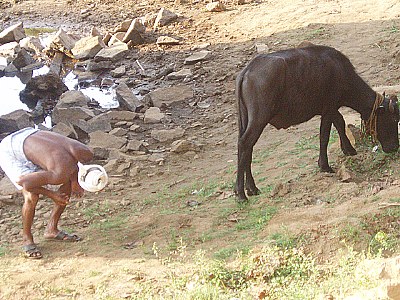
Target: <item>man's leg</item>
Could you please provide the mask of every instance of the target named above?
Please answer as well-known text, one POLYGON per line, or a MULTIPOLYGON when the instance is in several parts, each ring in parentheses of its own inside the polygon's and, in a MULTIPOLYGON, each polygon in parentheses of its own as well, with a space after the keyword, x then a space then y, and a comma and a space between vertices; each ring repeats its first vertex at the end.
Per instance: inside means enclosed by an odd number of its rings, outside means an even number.
POLYGON ((42 256, 41 252, 37 249, 34 243, 33 236, 31 230, 35 213, 35 209, 40 195, 29 192, 23 189, 22 191, 24 198, 24 202, 22 210, 23 230, 23 244, 26 251, 26 255, 31 258, 41 258, 42 256))

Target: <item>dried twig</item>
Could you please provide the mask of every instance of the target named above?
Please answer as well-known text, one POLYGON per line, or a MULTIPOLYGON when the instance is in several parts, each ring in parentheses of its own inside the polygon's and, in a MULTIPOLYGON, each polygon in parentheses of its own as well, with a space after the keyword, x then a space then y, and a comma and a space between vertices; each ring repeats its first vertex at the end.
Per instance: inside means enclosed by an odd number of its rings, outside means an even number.
POLYGON ((379 207, 377 208, 382 209, 390 207, 399 207, 400 205, 400 203, 382 203, 377 206, 379 207))

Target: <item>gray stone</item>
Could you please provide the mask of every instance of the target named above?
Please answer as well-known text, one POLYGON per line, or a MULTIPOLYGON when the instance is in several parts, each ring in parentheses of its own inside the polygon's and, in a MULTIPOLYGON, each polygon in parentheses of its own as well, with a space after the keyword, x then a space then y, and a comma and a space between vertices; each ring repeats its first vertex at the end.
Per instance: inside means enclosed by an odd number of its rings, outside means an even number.
POLYGON ((161 130, 153 129, 151 132, 151 137, 156 140, 160 142, 164 142, 178 138, 182 137, 184 135, 185 131, 183 128, 178 127, 178 128, 166 130, 161 130))
POLYGON ((126 74, 126 68, 123 64, 122 66, 120 66, 111 71, 110 73, 112 77, 117 78, 121 77, 126 74))
POLYGON ((89 144, 87 145, 90 147, 97 147, 109 149, 119 149, 126 144, 127 140, 126 138, 120 137, 115 136, 101 131, 96 131, 89 134, 90 140, 89 144))
POLYGON ((71 51, 74 56, 74 58, 79 60, 91 58, 95 57, 96 54, 102 49, 106 47, 106 46, 102 39, 98 36, 88 36, 90 37, 85 37, 77 41, 71 51))
POLYGON ((260 54, 264 54, 269 52, 269 47, 265 44, 260 43, 256 43, 255 46, 256 52, 260 54))
POLYGON ((79 107, 87 107, 87 104, 90 100, 90 98, 85 95, 80 91, 72 90, 71 90, 62 94, 56 105, 57 108, 79 107))
POLYGON ((14 66, 18 69, 20 69, 34 63, 34 59, 32 57, 27 51, 26 49, 22 48, 17 54, 13 60, 13 62, 14 66))
POLYGON ((60 123, 61 122, 67 124, 72 124, 72 125, 76 124, 81 120, 87 120, 94 117, 94 114, 90 109, 82 107, 81 107, 59 108, 55 107, 52 113, 52 120, 54 124, 60 123))
POLYGON ((113 67, 113 65, 112 61, 102 61, 96 62, 92 60, 88 62, 87 66, 87 70, 91 72, 95 72, 101 70, 112 69, 113 67))
POLYGON ((143 146, 143 142, 138 140, 132 139, 131 138, 125 148, 126 151, 142 151, 144 150, 143 146))
MULTIPOLYGON (((19 192, 15 186, 7 176, 4 176, 0 181, 0 195, 15 195, 19 193, 19 192)), ((1 203, 1 199, 0 201, 1 203)))
POLYGON ((59 123, 52 127, 52 131, 54 132, 73 139, 78 139, 78 136, 75 130, 72 125, 59 122, 61 123, 59 123))
POLYGON ((119 44, 124 43, 123 40, 125 36, 126 33, 124 32, 118 32, 114 34, 110 37, 110 38, 107 44, 109 46, 115 45, 119 44))
POLYGON ((125 83, 121 82, 116 89, 116 97, 119 103, 119 106, 123 109, 135 112, 140 110, 143 106, 143 105, 130 89, 125 83))
POLYGON ((127 32, 126 33, 122 39, 123 42, 126 43, 130 42, 130 44, 134 45, 138 45, 143 44, 144 40, 139 31, 137 31, 134 27, 127 32))
POLYGON ((109 118, 111 122, 126 121, 132 121, 138 117, 137 113, 130 111, 122 111, 112 110, 105 113, 103 114, 109 118))
POLYGON ((191 77, 193 75, 191 70, 189 69, 183 69, 176 72, 173 72, 167 75, 166 78, 170 80, 174 80, 183 79, 189 77, 191 77))
POLYGON ((114 62, 122 58, 127 54, 128 50, 128 46, 124 43, 119 43, 106 48, 104 48, 98 52, 94 59, 95 59, 96 62, 107 60, 114 61, 114 62))
POLYGON ((96 117, 90 119, 86 121, 85 120, 81 120, 75 123, 74 125, 75 125, 84 132, 88 134, 97 131, 109 132, 112 128, 109 120, 105 118, 96 116, 96 117))
POLYGON ((34 123, 33 121, 30 113, 24 110, 20 109, 12 112, 8 114, 1 116, 0 117, 0 132, 3 133, 13 132, 26 127, 34 127, 34 123))
POLYGON ((147 109, 144 115, 144 123, 149 124, 158 123, 162 122, 161 121, 165 116, 160 110, 158 107, 149 107, 151 108, 147 109))
POLYGON ((163 8, 161 8, 157 15, 157 16, 154 22, 154 29, 155 29, 159 27, 164 26, 171 23, 177 19, 178 17, 179 16, 175 13, 170 11, 163 8))
POLYGON ((126 135, 128 131, 129 130, 127 130, 123 128, 118 128, 120 127, 112 129, 109 133, 116 136, 122 137, 126 135))
POLYGON ((130 26, 131 26, 132 20, 130 19, 128 20, 126 20, 117 25, 118 26, 114 29, 114 33, 121 32, 127 32, 130 26))
POLYGON ((184 64, 194 64, 198 62, 206 60, 208 58, 209 58, 211 52, 207 50, 202 50, 200 51, 195 53, 185 59, 184 64))
POLYGON ((193 98, 193 92, 192 88, 186 85, 180 84, 182 85, 177 85, 169 87, 161 88, 155 90, 146 95, 145 98, 156 107, 161 107, 172 104, 172 103, 182 101, 193 98))
POLYGON ((166 36, 161 36, 157 38, 156 44, 161 45, 176 45, 180 44, 180 42, 179 40, 172 37, 166 36))
POLYGON ((20 22, 7 28, 3 30, 0 34, 0 44, 3 44, 16 41, 17 42, 26 37, 22 22, 20 22))

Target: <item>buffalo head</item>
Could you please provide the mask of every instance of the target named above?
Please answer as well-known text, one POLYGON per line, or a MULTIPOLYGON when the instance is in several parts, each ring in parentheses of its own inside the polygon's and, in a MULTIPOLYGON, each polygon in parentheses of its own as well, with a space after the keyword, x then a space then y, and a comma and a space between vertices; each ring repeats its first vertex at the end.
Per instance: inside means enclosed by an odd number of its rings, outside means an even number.
POLYGON ((398 99, 394 94, 389 97, 384 96, 384 99, 380 106, 378 107, 376 112, 377 118, 376 128, 377 134, 377 138, 381 144, 383 151, 387 153, 394 152, 398 150, 399 146, 398 127, 399 119, 399 114, 398 99))

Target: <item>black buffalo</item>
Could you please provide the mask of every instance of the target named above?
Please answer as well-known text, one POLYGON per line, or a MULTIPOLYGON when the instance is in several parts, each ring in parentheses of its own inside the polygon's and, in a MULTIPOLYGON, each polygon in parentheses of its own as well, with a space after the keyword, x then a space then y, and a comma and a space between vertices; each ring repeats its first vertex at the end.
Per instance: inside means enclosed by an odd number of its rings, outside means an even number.
POLYGON ((356 151, 351 144, 345 133, 345 120, 338 110, 343 106, 349 107, 360 113, 367 127, 367 131, 378 139, 384 152, 395 152, 399 146, 398 132, 399 110, 396 97, 390 99, 375 92, 356 72, 348 58, 340 52, 331 47, 311 45, 307 47, 291 49, 256 56, 239 74, 236 81, 236 95, 238 100, 239 120, 238 155, 238 167, 235 191, 240 201, 246 200, 245 187, 249 196, 259 194, 259 190, 256 186, 251 171, 251 165, 253 148, 266 125, 270 124, 279 129, 302 123, 317 115, 321 115, 320 132, 320 148, 318 164, 322 172, 333 172, 328 162, 327 149, 332 123, 337 130, 340 138, 341 149, 345 155, 355 155, 356 151), (245 174, 247 182, 244 186, 245 174))

